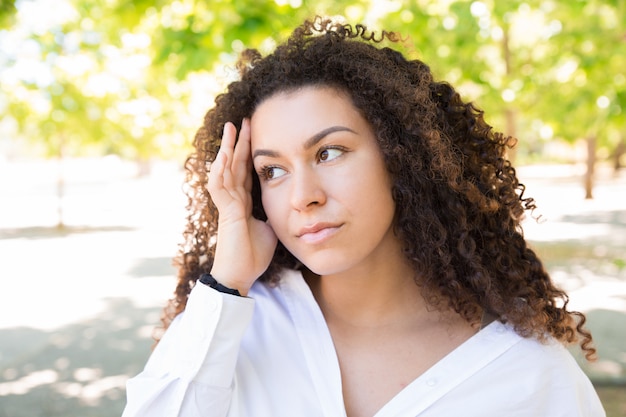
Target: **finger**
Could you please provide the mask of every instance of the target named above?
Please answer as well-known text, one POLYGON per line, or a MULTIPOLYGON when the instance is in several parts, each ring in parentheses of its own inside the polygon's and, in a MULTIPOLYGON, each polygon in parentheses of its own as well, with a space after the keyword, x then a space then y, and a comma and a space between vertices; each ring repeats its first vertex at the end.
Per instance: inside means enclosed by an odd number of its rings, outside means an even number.
POLYGON ((224 125, 224 129, 222 137, 222 142, 218 154, 222 154, 225 158, 224 163, 224 168, 222 174, 223 179, 222 179, 224 187, 232 189, 234 185, 231 168, 237 133, 236 128, 232 122, 228 122, 224 125))
POLYGON ((224 151, 232 154, 233 149, 235 144, 236 134, 237 133, 235 125, 231 122, 226 122, 223 129, 222 140, 220 147, 220 151, 224 151))
POLYGON ((250 122, 248 118, 242 120, 242 125, 234 152, 232 165, 233 167, 233 174, 237 183, 242 185, 247 190, 251 189, 252 179, 252 163, 250 151, 251 149, 250 122))
POLYGON ((247 135, 248 147, 248 173, 245 184, 245 189, 250 193, 251 193, 253 185, 254 166, 253 163, 251 151, 251 122, 249 118, 246 118, 247 127, 248 131, 247 135))
POLYGON ((220 195, 227 191, 225 189, 230 181, 227 177, 230 177, 230 171, 228 168, 229 161, 232 160, 232 149, 234 142, 234 138, 236 134, 236 129, 232 123, 225 123, 221 146, 215 159, 211 165, 207 187, 215 203, 219 205, 218 200, 220 200, 220 195))
POLYGON ((218 198, 218 194, 224 190, 223 178, 227 157, 223 152, 218 152, 218 153, 215 159, 211 164, 207 184, 207 188, 213 200, 217 203, 215 200, 218 198))

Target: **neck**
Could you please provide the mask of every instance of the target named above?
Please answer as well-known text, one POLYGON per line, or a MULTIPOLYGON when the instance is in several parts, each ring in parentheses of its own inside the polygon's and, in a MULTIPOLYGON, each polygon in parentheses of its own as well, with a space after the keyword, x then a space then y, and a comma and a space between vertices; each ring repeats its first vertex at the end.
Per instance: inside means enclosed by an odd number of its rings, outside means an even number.
POLYGON ((328 322, 339 322, 353 326, 362 327, 378 327, 405 321, 407 317, 415 317, 427 313, 426 304, 415 281, 415 273, 407 262, 402 259, 398 262, 385 262, 380 265, 363 267, 339 274, 324 276, 317 276, 311 273, 304 274, 308 283, 325 317, 328 322))

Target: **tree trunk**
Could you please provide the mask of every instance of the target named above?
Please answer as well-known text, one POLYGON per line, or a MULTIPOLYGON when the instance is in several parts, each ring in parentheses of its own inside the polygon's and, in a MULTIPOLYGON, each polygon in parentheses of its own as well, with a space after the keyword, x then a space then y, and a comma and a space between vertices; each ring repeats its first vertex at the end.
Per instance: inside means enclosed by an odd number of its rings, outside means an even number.
POLYGON ((586 139, 587 149, 586 171, 584 177, 585 199, 593 199, 594 173, 595 169, 596 155, 596 136, 591 136, 586 139))
POLYGON ((64 212, 63 205, 64 207, 65 184, 65 170, 64 164, 65 162, 64 157, 65 147, 64 138, 61 138, 60 141, 59 148, 57 156, 57 182, 56 186, 57 196, 57 228, 62 230, 65 226, 64 221, 64 212))
MULTIPOLYGON (((516 113, 509 104, 505 109, 505 116, 506 130, 505 134, 516 139, 515 146, 511 148, 507 148, 506 153, 507 153, 506 157, 514 166, 518 147, 517 146, 516 119, 516 113)), ((502 51, 505 65, 506 78, 511 80, 511 74, 513 73, 511 52, 509 44, 509 30, 508 25, 503 25, 502 51)))
POLYGON ((516 120, 516 113, 512 108, 507 108, 505 111, 507 135, 511 136, 516 139, 515 146, 507 149, 507 159, 511 162, 514 166, 518 147, 517 145, 516 120))
POLYGON ((621 161, 622 156, 626 153, 626 141, 622 140, 616 147, 612 156, 613 157, 614 167, 614 173, 617 174, 620 169, 624 167, 624 166, 621 161))
POLYGON ((152 161, 148 158, 146 158, 138 157, 136 161, 138 169, 137 172, 137 178, 143 178, 147 177, 151 174, 152 170, 152 161))

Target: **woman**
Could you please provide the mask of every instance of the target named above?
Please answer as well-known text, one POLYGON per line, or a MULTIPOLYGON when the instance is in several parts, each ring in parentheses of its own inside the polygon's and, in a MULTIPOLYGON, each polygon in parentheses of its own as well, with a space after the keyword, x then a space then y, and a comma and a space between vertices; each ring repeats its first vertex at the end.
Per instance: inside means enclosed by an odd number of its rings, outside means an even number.
POLYGON ((188 224, 178 258, 179 282, 165 322, 167 329, 141 374, 129 381, 126 416, 583 416, 605 415, 591 384, 563 345, 578 342, 589 359, 595 355, 582 313, 567 311, 567 294, 554 286, 535 253, 528 248, 519 227, 524 211, 535 208, 503 153, 512 139, 492 131, 474 105, 464 102, 449 84, 434 81, 427 65, 376 43, 399 40, 397 34, 384 32, 379 40, 360 26, 337 25, 319 18, 296 29, 289 40, 265 58, 252 49, 245 52, 240 62, 241 80, 232 83, 207 114, 186 165, 189 202, 188 224))

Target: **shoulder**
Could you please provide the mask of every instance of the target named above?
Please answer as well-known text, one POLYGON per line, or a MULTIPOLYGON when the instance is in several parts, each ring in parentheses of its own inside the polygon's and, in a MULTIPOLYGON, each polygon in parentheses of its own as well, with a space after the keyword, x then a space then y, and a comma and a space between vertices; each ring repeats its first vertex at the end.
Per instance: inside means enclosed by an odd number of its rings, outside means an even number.
POLYGON ((499 325, 502 336, 517 338, 517 342, 486 366, 480 373, 479 379, 492 386, 493 400, 497 402, 506 398, 512 410, 531 405, 541 415, 568 416, 603 416, 602 407, 593 386, 568 349, 556 340, 549 338, 544 341, 518 336, 511 327, 499 325))
POLYGON ((580 368, 568 350, 558 342, 549 339, 544 342, 531 338, 522 338, 511 327, 494 321, 450 355, 445 367, 445 377, 451 381, 440 388, 446 393, 432 408, 433 415, 447 415, 486 416, 529 417, 540 416, 563 417, 602 417, 606 415, 590 381, 580 368))
POLYGON ((485 371, 493 375, 516 375, 520 382, 527 382, 530 387, 563 385, 570 384, 578 380, 587 378, 568 349, 562 344, 551 338, 542 341, 535 338, 526 338, 518 335, 512 327, 498 322, 494 322, 478 334, 481 338, 483 348, 490 349, 501 347, 501 353, 485 366, 485 371), (484 331, 485 335, 481 335, 484 331))
MULTIPOLYGON (((506 367, 523 374, 537 377, 544 381, 549 380, 553 383, 562 383, 566 384, 580 378, 587 378, 570 352, 563 344, 551 338, 541 341, 534 338, 526 338, 519 336, 519 341, 508 350, 503 357, 502 360, 506 361, 506 367)), ((515 333, 512 328, 506 326, 507 332, 515 333)))

